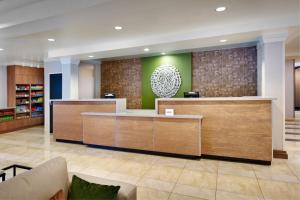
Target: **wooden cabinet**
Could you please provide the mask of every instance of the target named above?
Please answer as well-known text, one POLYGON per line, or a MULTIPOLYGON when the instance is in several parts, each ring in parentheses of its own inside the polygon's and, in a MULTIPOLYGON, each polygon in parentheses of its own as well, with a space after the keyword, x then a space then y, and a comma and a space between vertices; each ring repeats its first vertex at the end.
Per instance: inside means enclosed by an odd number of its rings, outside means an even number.
POLYGON ((15 107, 16 105, 16 85, 19 84, 44 84, 44 68, 29 67, 13 65, 9 65, 11 66, 7 66, 7 94, 8 100, 7 98, 7 103, 9 107, 15 107))
POLYGON ((0 122, 0 133, 5 133, 14 131, 23 129, 42 124, 44 123, 44 119, 42 118, 30 118, 28 119, 15 119, 10 121, 4 122, 0 122))

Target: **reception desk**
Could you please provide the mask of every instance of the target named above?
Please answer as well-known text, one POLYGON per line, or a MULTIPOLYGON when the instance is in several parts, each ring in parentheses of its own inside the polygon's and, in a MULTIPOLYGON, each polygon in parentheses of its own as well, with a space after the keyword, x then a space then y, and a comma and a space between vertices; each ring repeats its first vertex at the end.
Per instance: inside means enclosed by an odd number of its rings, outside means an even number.
POLYGON ((203 155, 209 157, 219 157, 233 159, 241 159, 268 163, 272 162, 272 102, 273 98, 251 97, 222 97, 218 98, 178 98, 156 99, 156 110, 126 110, 126 99, 103 99, 76 101, 54 101, 54 139, 61 140, 78 141, 86 144, 158 152, 186 155, 198 156, 203 155), (165 109, 174 109, 175 116, 165 116, 165 109))
POLYGON ((226 97, 224 98, 178 98, 156 99, 156 108, 158 114, 164 114, 166 109, 174 109, 175 114, 182 115, 203 115, 202 128, 202 154, 212 156, 219 156, 233 158, 239 158, 270 162, 272 159, 272 98, 252 97, 226 97))
POLYGON ((93 99, 91 100, 63 100, 53 101, 53 133, 54 139, 59 140, 65 140, 82 142, 83 140, 82 121, 81 112, 124 112, 126 109, 126 99, 93 99))
POLYGON ((82 113, 83 125, 83 143, 88 144, 113 147, 149 151, 194 156, 201 156, 201 122, 202 116, 194 115, 181 115, 169 116, 139 112, 109 113, 86 112, 82 113))

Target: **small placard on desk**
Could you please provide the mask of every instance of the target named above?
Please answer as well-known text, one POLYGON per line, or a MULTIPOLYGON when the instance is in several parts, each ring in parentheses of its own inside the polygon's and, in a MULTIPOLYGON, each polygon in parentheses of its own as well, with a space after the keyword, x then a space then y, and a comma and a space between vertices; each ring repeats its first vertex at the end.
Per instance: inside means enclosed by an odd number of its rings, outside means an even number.
POLYGON ((168 116, 174 116, 174 109, 165 109, 165 115, 168 116))

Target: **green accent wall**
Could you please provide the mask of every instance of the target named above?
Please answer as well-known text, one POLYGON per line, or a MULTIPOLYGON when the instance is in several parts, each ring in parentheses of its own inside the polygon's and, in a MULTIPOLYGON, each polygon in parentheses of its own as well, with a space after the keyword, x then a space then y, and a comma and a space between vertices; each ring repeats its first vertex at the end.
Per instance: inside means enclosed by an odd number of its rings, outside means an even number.
POLYGON ((159 98, 152 92, 151 85, 151 76, 155 69, 161 65, 168 64, 174 65, 178 69, 180 73, 182 82, 180 87, 175 97, 183 97, 185 91, 191 91, 192 87, 192 53, 185 53, 181 54, 177 54, 161 56, 149 57, 142 58, 142 109, 155 109, 155 98, 159 98))

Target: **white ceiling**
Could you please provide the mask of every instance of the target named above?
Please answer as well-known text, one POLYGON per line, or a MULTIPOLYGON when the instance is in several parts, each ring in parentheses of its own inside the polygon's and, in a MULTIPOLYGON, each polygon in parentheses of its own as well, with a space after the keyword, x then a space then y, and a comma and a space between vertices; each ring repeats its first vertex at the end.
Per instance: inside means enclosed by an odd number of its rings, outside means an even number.
POLYGON ((224 38, 229 41, 224 45, 257 41, 264 31, 276 29, 287 29, 289 33, 287 42, 286 55, 291 56, 300 55, 300 0, 294 0, 169 0, 4 0, 0 1, 0 47, 6 50, 0 52, 0 64, 16 61, 32 61, 41 62, 47 58, 55 58, 65 56, 71 56, 86 59, 88 55, 93 55, 97 58, 103 58, 144 54, 143 49, 148 46, 151 50, 148 55, 156 54, 163 51, 170 52, 209 47, 220 45, 219 40, 224 38), (219 6, 226 6, 227 10, 222 13, 215 12, 215 8, 219 6), (124 26, 122 31, 113 30, 116 25, 124 26), (46 38, 55 38, 57 42, 49 43, 46 38))

